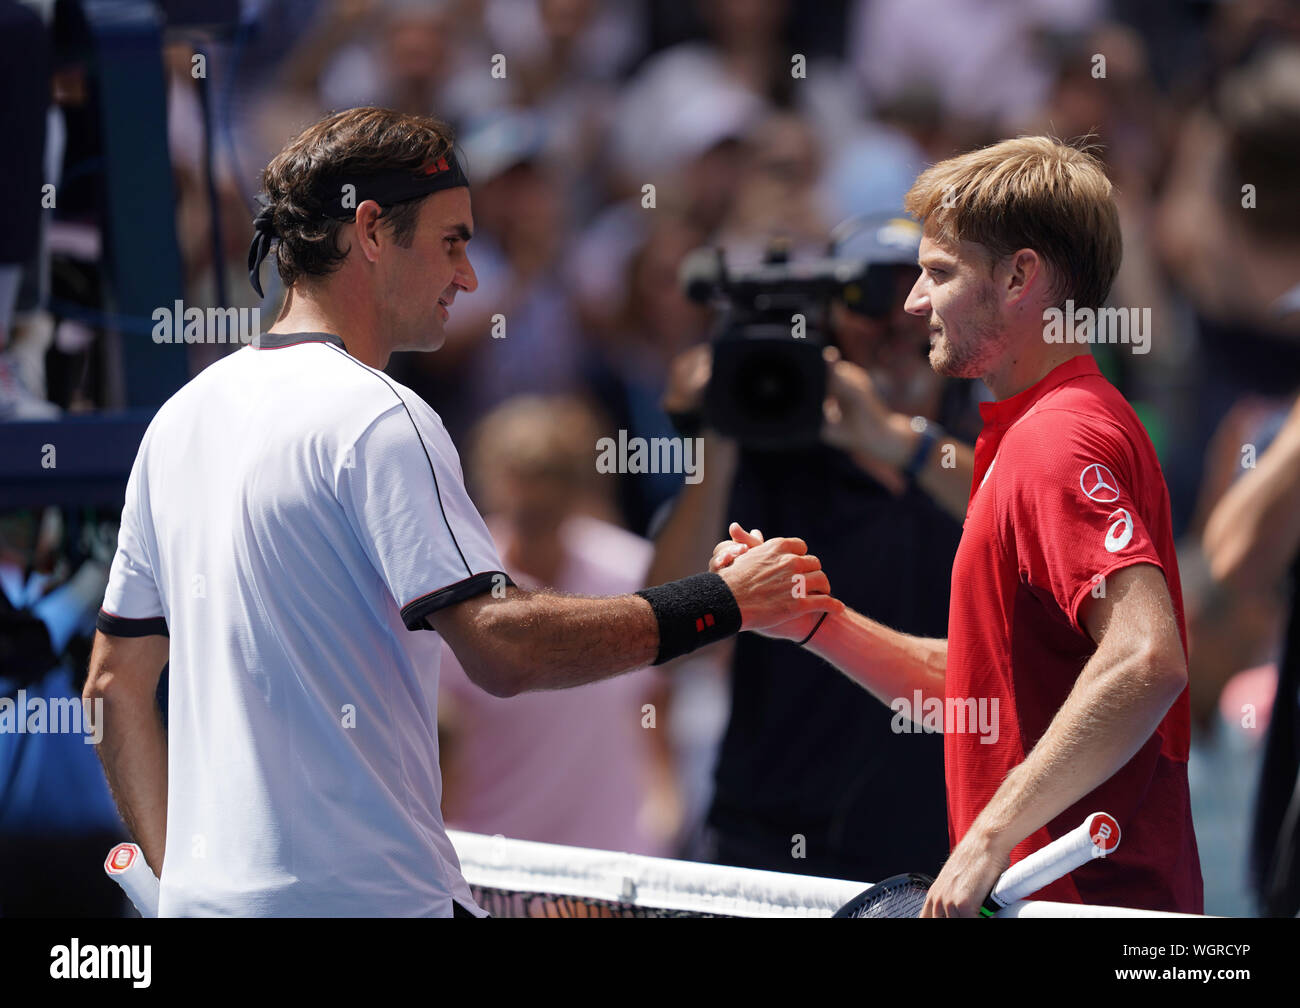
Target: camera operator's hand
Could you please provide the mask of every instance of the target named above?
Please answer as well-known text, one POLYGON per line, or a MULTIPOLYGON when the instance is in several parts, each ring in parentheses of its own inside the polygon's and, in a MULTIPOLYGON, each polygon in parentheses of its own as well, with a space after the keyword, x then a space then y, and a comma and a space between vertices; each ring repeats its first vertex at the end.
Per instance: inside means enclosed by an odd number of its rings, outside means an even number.
POLYGON ((910 457, 917 436, 911 431, 908 418, 891 410, 878 393, 871 375, 863 368, 841 358, 836 348, 827 347, 823 355, 828 364, 827 395, 822 440, 851 454, 860 466, 893 492, 900 494, 906 485, 900 471, 910 457))
POLYGON ((691 347, 676 356, 671 362, 666 386, 661 405, 667 414, 697 414, 702 410, 704 394, 711 376, 712 356, 712 344, 702 343, 691 347))
MULTIPOLYGON (((763 625, 757 621, 752 625, 746 620, 745 628, 771 637, 801 641, 809 635, 825 612, 833 615, 843 611, 844 604, 829 596, 829 583, 816 557, 798 555, 795 564, 790 565, 790 572, 782 572, 784 594, 791 597, 781 601, 802 606, 802 612, 791 608, 784 611, 796 613, 783 621, 778 608, 775 621, 763 625), (792 572, 802 572, 808 567, 803 587, 808 597, 801 599, 793 596, 792 572)), ((745 532, 738 523, 732 522, 728 530, 733 539, 717 544, 708 569, 728 579, 739 569, 747 567, 774 547, 785 550, 802 548, 806 553, 806 545, 800 539, 777 539, 767 542, 759 531, 745 532)))
POLYGON ((827 347, 822 354, 828 365, 827 398, 822 436, 827 443, 846 451, 860 452, 890 466, 901 467, 908 459, 912 439, 908 438, 908 419, 890 409, 881 397, 869 372, 863 368, 842 358, 834 347, 827 347))

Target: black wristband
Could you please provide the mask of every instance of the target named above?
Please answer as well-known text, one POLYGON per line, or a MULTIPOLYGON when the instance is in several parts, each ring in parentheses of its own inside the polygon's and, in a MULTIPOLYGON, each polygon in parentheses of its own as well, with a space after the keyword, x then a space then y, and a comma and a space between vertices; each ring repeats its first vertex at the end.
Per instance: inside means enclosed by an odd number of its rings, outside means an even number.
POLYGON ((798 642, 798 646, 804 646, 810 641, 827 617, 828 613, 823 612, 811 631, 804 639, 798 642))
POLYGON ((725 581, 718 574, 707 572, 643 590, 635 593, 650 603, 658 624, 659 648, 653 665, 659 665, 739 632, 742 624, 740 608, 725 581))
POLYGON ((903 472, 909 481, 916 481, 928 462, 935 446, 944 433, 937 423, 914 417, 913 424, 919 419, 923 421, 924 425, 920 431, 920 437, 914 452, 903 472))

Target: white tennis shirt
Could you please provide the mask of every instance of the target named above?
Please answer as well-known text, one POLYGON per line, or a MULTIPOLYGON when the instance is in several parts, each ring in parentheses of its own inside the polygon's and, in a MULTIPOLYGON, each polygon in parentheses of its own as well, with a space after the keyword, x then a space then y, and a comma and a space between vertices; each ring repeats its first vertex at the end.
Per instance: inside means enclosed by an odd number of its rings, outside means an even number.
POLYGON ((443 825, 436 727, 440 642, 424 621, 430 612, 509 583, 488 532, 465 490, 458 456, 437 414, 413 392, 349 355, 336 335, 268 335, 206 368, 159 409, 144 437, 129 478, 119 537, 98 628, 119 637, 169 632, 168 811, 159 915, 451 916, 453 898, 477 912, 443 825))

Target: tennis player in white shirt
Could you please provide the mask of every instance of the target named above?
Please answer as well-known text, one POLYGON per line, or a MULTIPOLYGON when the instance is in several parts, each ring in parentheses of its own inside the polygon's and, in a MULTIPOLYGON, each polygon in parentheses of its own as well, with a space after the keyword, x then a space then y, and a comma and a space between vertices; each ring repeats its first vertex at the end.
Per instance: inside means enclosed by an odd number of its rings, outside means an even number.
POLYGON ((519 590, 508 580, 482 520, 465 492, 458 455, 434 410, 381 371, 394 350, 437 350, 455 296, 477 285, 465 248, 473 229, 469 188, 444 125, 378 108, 354 109, 325 118, 293 140, 263 174, 268 204, 259 215, 249 266, 255 288, 262 259, 272 251, 288 293, 279 319, 258 341, 211 365, 161 407, 141 443, 129 484, 84 696, 104 701, 102 761, 125 823, 161 881, 159 914, 177 915, 479 916, 442 823, 436 725, 440 634, 474 682, 496 696, 579 685, 677 656, 735 632, 778 624, 802 613, 841 611, 817 560, 799 539, 770 540, 721 574, 700 574, 632 595, 593 599, 519 590), (161 671, 170 662, 166 731, 155 698, 161 671))

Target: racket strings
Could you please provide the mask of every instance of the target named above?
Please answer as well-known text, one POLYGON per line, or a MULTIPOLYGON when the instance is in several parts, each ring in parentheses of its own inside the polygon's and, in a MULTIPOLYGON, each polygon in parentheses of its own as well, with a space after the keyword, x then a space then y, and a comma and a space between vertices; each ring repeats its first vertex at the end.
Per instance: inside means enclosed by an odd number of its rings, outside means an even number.
POLYGON ((867 890, 844 908, 835 916, 875 918, 918 918, 925 903, 931 879, 923 875, 913 873, 893 877, 867 890))

